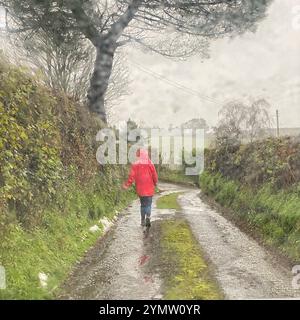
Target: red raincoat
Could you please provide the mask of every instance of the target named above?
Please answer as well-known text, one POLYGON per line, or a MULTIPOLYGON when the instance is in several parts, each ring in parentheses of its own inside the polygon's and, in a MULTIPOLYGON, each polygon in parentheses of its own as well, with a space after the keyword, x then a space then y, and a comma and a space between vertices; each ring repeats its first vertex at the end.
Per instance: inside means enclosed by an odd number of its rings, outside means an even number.
POLYGON ((155 192, 155 187, 158 181, 158 176, 155 167, 150 159, 146 150, 140 149, 137 153, 138 160, 130 166, 131 168, 127 182, 124 185, 129 188, 135 181, 136 191, 139 196, 153 196, 155 192))

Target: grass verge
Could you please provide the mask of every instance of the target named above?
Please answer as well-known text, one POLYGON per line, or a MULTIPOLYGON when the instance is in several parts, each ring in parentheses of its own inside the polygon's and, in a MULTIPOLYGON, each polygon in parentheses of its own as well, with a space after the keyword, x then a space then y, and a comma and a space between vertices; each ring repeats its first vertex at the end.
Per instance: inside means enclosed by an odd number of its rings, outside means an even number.
POLYGON ((165 182, 175 183, 190 186, 194 186, 198 184, 198 176, 186 176, 182 170, 172 170, 164 168, 163 169, 159 171, 159 180, 165 182))
POLYGON ((185 220, 181 219, 163 220, 160 226, 160 240, 161 260, 164 264, 163 268, 165 276, 164 299, 170 300, 177 299, 201 300, 220 299, 222 298, 219 288, 210 276, 208 267, 203 257, 198 244, 192 233, 188 224, 185 220))
POLYGON ((98 178, 98 182, 85 188, 74 184, 60 201, 62 209, 57 205, 50 208, 45 208, 41 224, 33 229, 27 230, 18 224, 12 224, 7 227, 0 244, 0 264, 6 269, 6 280, 7 288, 0 291, 0 299, 50 299, 55 298, 58 288, 68 275, 75 263, 79 261, 87 250, 92 246, 101 235, 103 227, 99 220, 104 217, 111 218, 116 215, 116 211, 121 210, 135 197, 133 192, 123 192, 119 195, 117 201, 115 195, 119 191, 111 186, 107 190, 103 189, 103 182, 98 178), (48 287, 42 287, 39 278, 39 273, 45 273, 48 277, 48 287), (89 228, 94 225, 98 225, 99 230, 94 233, 90 232, 89 228))
POLYGON ((182 193, 171 193, 171 194, 163 196, 157 199, 156 205, 158 209, 174 209, 179 210, 180 208, 178 201, 178 196, 182 193))
POLYGON ((300 258, 300 204, 299 191, 295 190, 290 190, 274 191, 270 185, 266 184, 258 189, 254 190, 231 180, 226 179, 219 174, 213 174, 205 171, 200 177, 200 185, 203 192, 213 198, 222 206, 231 210, 230 213, 234 218, 244 222, 252 229, 261 236, 264 242, 274 248, 294 262, 299 262, 300 258))

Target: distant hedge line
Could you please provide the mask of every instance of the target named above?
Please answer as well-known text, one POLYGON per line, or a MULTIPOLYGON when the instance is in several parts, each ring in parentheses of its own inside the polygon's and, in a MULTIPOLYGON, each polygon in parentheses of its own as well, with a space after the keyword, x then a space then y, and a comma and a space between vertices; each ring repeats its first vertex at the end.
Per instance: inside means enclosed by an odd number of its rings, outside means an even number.
POLYGON ((300 182, 300 138, 284 137, 279 139, 275 138, 269 138, 265 140, 243 145, 233 145, 225 143, 214 149, 206 150, 205 163, 206 170, 213 173, 220 173, 225 177, 242 183, 252 187, 264 185, 266 183, 271 183, 273 187, 277 189, 288 188, 297 184, 300 182))

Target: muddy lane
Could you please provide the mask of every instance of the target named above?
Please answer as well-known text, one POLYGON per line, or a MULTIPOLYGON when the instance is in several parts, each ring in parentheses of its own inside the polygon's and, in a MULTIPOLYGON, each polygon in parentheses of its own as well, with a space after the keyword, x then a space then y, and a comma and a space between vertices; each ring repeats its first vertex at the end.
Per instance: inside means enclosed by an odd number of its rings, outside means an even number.
POLYGON ((144 234, 140 225, 139 206, 139 201, 134 201, 130 207, 124 211, 114 227, 108 233, 103 239, 98 241, 94 248, 91 249, 81 263, 77 266, 72 274, 67 281, 60 297, 62 299, 154 299, 160 297, 160 281, 157 275, 145 271, 145 266, 150 258, 147 254, 147 246, 151 244, 152 233, 144 234))
MULTIPOLYGON (((213 274, 224 294, 226 299, 296 298, 300 298, 300 292, 292 289, 292 271, 281 265, 276 257, 230 222, 218 212, 202 201, 199 196, 199 189, 178 186, 173 184, 161 183, 159 188, 164 191, 161 195, 176 192, 183 192, 179 197, 179 202, 182 208, 180 216, 185 218, 189 223, 192 230, 211 266, 213 274)), ((152 270, 150 261, 158 250, 154 247, 158 245, 154 240, 157 236, 155 227, 145 234, 140 224, 139 201, 134 201, 131 206, 122 213, 115 225, 86 255, 82 262, 76 267, 64 285, 60 299, 162 299, 162 282, 159 275, 159 268, 152 270)), ((155 206, 157 195, 153 201, 154 207, 151 221, 166 219, 176 214, 174 210, 158 210, 155 206)))
MULTIPOLYGON (((148 263, 152 258, 152 252, 157 251, 152 247, 158 244, 153 240, 155 236, 155 228, 151 228, 147 234, 140 225, 140 208, 139 200, 135 200, 120 216, 114 227, 108 232, 104 238, 99 240, 96 244, 86 255, 82 262, 76 267, 63 286, 59 299, 99 299, 103 300, 116 299, 162 299, 161 282, 158 272, 150 269, 148 263)), ((175 214, 174 210, 164 210, 163 213, 156 209, 155 203, 158 196, 155 196, 153 202, 152 221, 163 219, 171 215, 175 214)), ((162 196, 173 191, 169 191, 161 194, 162 196)))

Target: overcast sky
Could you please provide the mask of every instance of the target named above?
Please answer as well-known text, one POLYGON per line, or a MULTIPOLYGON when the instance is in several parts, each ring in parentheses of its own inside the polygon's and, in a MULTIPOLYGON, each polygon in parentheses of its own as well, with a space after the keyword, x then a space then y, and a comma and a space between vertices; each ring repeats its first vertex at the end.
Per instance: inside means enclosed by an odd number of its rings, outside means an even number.
POLYGON ((167 126, 171 123, 177 125, 190 119, 203 116, 211 126, 216 124, 220 107, 227 101, 231 99, 245 99, 266 98, 272 105, 271 111, 274 116, 277 108, 279 108, 281 127, 300 127, 300 22, 297 28, 297 11, 300 16, 300 0, 275 0, 269 10, 267 18, 261 22, 256 33, 248 33, 232 40, 226 39, 219 39, 211 45, 211 59, 203 60, 199 57, 195 56, 185 61, 174 61, 155 54, 143 53, 136 49, 129 49, 128 66, 131 76, 131 93, 116 109, 114 121, 125 120, 129 117, 136 120, 152 125, 167 126), (176 87, 177 83, 199 92, 201 97, 189 93, 176 87), (173 85, 158 79, 156 74, 166 77, 173 85), (131 63, 132 61, 143 66, 143 70, 131 63))
MULTIPOLYGON (((218 119, 218 112, 224 103, 232 99, 240 99, 249 100, 259 98, 266 98, 272 106, 271 114, 275 116, 276 108, 280 113, 280 122, 282 127, 300 127, 300 0, 275 0, 269 10, 267 18, 260 23, 256 34, 248 33, 238 38, 232 39, 220 39, 211 44, 209 59, 203 60, 197 55, 185 61, 174 61, 156 54, 146 53, 136 49, 128 48, 128 66, 131 80, 130 89, 131 93, 116 107, 113 122, 130 118, 148 125, 168 126, 170 123, 178 125, 193 118, 204 117, 210 126, 215 125, 218 119), (166 77, 164 81, 157 79, 161 76, 166 77), (181 90, 178 86, 185 87, 181 90), (185 88, 190 88, 191 92, 185 88)), ((0 16, 0 27, 4 25, 3 12, 0 16)))

